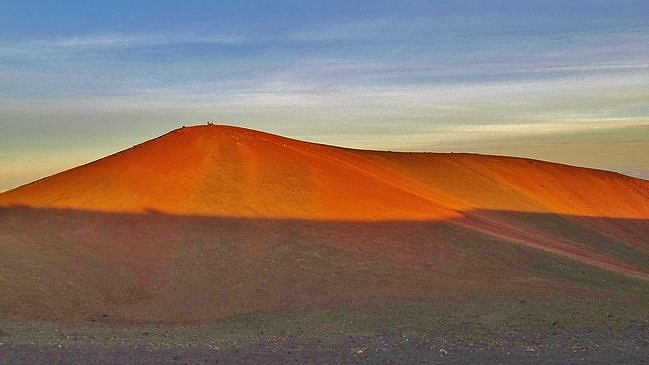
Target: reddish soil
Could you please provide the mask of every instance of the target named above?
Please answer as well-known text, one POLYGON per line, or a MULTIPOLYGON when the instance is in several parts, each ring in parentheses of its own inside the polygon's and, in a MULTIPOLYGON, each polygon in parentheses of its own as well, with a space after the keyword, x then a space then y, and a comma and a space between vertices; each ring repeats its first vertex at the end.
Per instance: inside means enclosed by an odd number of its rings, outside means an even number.
POLYGON ((28 318, 85 320, 106 314, 124 321, 184 322, 223 318, 234 314, 287 309, 308 305, 343 305, 360 301, 403 299, 430 300, 456 300, 523 293, 608 295, 607 291, 582 280, 612 282, 627 277, 645 286, 649 279, 649 182, 613 173, 517 158, 463 154, 401 153, 354 150, 303 142, 242 128, 210 125, 180 129, 94 162, 0 194, 0 286, 2 293, 12 293, 0 298, 0 312, 28 318), (540 272, 538 266, 551 267, 557 262, 564 266, 540 272))

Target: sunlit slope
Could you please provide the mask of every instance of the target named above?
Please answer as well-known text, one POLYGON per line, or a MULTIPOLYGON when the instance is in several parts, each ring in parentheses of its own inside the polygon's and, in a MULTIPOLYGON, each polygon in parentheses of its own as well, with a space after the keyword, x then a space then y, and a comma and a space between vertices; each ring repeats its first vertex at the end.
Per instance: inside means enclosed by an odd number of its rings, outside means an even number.
POLYGON ((248 217, 380 220, 385 219, 442 219, 460 216, 464 212, 483 209, 623 218, 649 218, 649 182, 611 173, 523 159, 462 154, 400 153, 352 150, 297 141, 265 133, 235 127, 208 125, 180 129, 111 156, 1 194, 0 205, 24 205, 32 207, 67 208, 109 212, 139 212, 154 210, 170 214, 248 217))
POLYGON ((55 208, 70 208, 109 212, 140 212, 151 210, 172 214, 245 217, 304 218, 329 219, 424 219, 457 216, 455 209, 462 207, 444 194, 426 187, 404 184, 397 170, 383 168, 363 159, 363 152, 301 142, 255 131, 232 127, 207 125, 198 127, 183 128, 114 155, 19 188, 0 195, 0 204, 55 208))
POLYGON ((448 194, 462 200, 473 209, 483 209, 565 214, 584 216, 628 218, 649 218, 649 181, 634 178, 611 172, 520 158, 456 153, 457 154, 395 153, 371 153, 367 155, 375 162, 400 171, 404 174, 424 184, 443 191, 448 194))

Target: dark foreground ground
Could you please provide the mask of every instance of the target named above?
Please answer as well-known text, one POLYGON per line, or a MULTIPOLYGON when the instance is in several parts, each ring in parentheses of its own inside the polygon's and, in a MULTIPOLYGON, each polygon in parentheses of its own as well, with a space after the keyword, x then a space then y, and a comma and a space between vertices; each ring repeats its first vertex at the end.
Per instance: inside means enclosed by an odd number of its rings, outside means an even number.
POLYGON ((474 343, 453 335, 428 337, 399 334, 378 334, 374 336, 349 336, 325 343, 316 340, 306 341, 289 337, 259 338, 255 343, 242 346, 232 344, 223 348, 209 344, 141 345, 128 344, 40 345, 3 343, 0 349, 0 363, 5 364, 233 364, 301 364, 305 363, 326 364, 357 364, 549 364, 638 364, 649 363, 649 327, 638 325, 613 333, 601 330, 588 330, 533 336, 529 338, 492 338, 493 343, 474 343))
POLYGON ((392 304, 356 305, 341 309, 308 308, 285 312, 235 316, 218 322, 184 325, 124 324, 109 316, 75 325, 47 322, 23 322, 0 318, 0 364, 309 364, 618 364, 649 364, 649 304, 644 300, 559 299, 555 298, 537 299, 519 297, 461 304, 401 303, 392 304))

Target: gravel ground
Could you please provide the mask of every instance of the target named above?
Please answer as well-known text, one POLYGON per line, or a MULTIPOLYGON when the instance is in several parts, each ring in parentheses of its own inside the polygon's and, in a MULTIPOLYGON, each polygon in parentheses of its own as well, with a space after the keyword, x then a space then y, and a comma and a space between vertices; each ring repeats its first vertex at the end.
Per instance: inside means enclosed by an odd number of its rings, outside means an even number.
POLYGON ((649 364, 649 328, 645 325, 635 325, 622 330, 612 331, 590 329, 550 334, 535 334, 515 338, 504 336, 500 337, 491 335, 480 342, 473 342, 457 334, 422 336, 400 334, 352 335, 327 340, 301 339, 284 336, 260 337, 246 344, 229 344, 223 347, 197 342, 172 345, 121 343, 89 343, 40 344, 12 343, 7 335, 0 339, 0 364, 234 364, 301 364, 305 363, 322 364, 420 364, 649 364))

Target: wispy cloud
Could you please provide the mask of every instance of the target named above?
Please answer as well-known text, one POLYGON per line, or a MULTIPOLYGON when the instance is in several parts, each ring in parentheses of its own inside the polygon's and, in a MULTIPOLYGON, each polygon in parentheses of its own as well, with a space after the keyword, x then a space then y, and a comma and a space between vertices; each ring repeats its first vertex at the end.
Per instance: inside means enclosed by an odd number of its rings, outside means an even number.
POLYGON ((107 50, 131 47, 136 48, 143 48, 171 46, 179 45, 214 46, 238 45, 252 41, 244 36, 223 34, 212 34, 205 32, 195 32, 183 30, 178 31, 168 31, 152 33, 100 33, 77 35, 73 36, 30 39, 17 42, 0 39, 0 59, 8 57, 34 59, 55 59, 64 57, 70 52, 77 52, 85 50, 107 50))
POLYGON ((72 48, 134 47, 148 47, 165 45, 186 44, 240 44, 246 42, 246 38, 239 36, 204 34, 182 31, 177 32, 149 33, 123 34, 95 34, 58 38, 53 41, 53 46, 57 47, 72 48))
POLYGON ((515 138, 522 135, 538 135, 564 133, 575 133, 587 131, 615 129, 644 126, 649 126, 649 120, 642 118, 563 118, 559 121, 546 121, 542 123, 493 123, 478 125, 451 125, 443 129, 447 132, 459 132, 468 134, 462 137, 468 139, 470 134, 474 138, 481 138, 506 135, 511 138, 515 138))
POLYGON ((100 35, 77 36, 55 39, 52 46, 69 48, 84 47, 116 47, 132 45, 134 43, 148 40, 150 42, 151 39, 147 39, 147 37, 129 36, 110 34, 104 34, 100 35))

